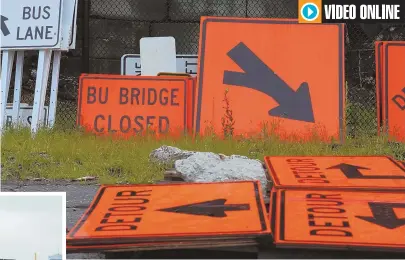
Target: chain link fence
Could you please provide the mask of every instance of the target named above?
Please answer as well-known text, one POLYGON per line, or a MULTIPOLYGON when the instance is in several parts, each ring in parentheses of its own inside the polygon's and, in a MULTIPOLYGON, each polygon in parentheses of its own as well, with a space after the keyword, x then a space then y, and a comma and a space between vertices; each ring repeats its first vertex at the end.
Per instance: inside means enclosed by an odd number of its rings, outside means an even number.
MULTIPOLYGON (((198 54, 199 24, 200 16, 221 16, 244 17, 277 18, 297 18, 298 0, 121 0, 81 0, 78 16, 77 48, 63 56, 61 64, 61 75, 57 115, 57 124, 63 128, 68 128, 74 126, 76 117, 78 76, 83 72, 109 74, 120 74, 120 59, 122 55, 130 53, 139 53, 139 41, 142 37, 153 36, 173 36, 176 40, 176 49, 178 54, 198 54)), ((347 132, 352 135, 360 133, 376 134, 377 128, 375 82, 375 67, 374 44, 375 40, 405 40, 405 24, 378 24, 374 25, 348 24, 346 32, 346 73, 347 95, 347 132)), ((32 103, 33 94, 29 94, 23 101, 32 103)), ((33 93, 33 85, 31 84, 24 87, 29 92, 33 93)), ((28 75, 32 83, 35 73, 31 71, 28 75)), ((34 55, 31 62, 35 63, 34 55)))

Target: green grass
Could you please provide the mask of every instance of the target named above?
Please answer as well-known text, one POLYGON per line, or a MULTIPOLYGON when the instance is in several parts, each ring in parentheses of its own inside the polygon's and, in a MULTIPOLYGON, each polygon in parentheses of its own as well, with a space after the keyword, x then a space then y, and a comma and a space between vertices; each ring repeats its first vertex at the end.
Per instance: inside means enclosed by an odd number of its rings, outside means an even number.
POLYGON ((362 137, 350 138, 342 145, 334 145, 317 142, 303 143, 282 142, 273 137, 269 137, 259 140, 220 140, 213 137, 195 140, 186 137, 176 140, 163 140, 157 141, 150 137, 146 137, 128 140, 119 140, 108 137, 99 137, 76 130, 66 131, 52 130, 41 130, 33 140, 28 129, 8 130, 2 138, 1 148, 2 162, 2 180, 19 180, 28 178, 69 179, 87 176, 98 176, 100 183, 118 183, 122 182, 137 183, 149 183, 163 178, 163 173, 165 166, 160 166, 149 162, 148 153, 164 144, 178 147, 182 149, 221 153, 229 155, 234 154, 245 155, 249 157, 262 160, 265 155, 388 155, 400 160, 405 160, 405 144, 398 144, 388 143, 384 137, 362 137))

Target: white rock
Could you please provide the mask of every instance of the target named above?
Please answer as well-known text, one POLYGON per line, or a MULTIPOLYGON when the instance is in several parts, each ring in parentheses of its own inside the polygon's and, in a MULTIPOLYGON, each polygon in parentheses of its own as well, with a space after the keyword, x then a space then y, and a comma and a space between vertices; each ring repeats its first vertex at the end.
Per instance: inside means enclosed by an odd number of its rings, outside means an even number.
POLYGON ((252 159, 245 156, 235 155, 227 156, 223 154, 217 154, 210 152, 199 152, 187 151, 171 146, 163 146, 152 151, 150 155, 150 160, 157 163, 166 164, 174 162, 174 167, 177 172, 181 173, 186 182, 219 182, 245 180, 256 180, 260 181, 264 197, 269 197, 267 190, 267 181, 266 174, 261 161, 252 159))
POLYGON ((156 163, 163 164, 169 164, 174 162, 175 160, 182 159, 186 158, 194 153, 189 151, 184 151, 178 148, 164 145, 152 151, 150 155, 149 156, 150 160, 156 163))
POLYGON ((192 182, 218 182, 244 180, 258 180, 260 181, 264 197, 268 197, 269 195, 267 191, 267 181, 265 172, 261 162, 257 160, 250 159, 244 156, 235 155, 229 156, 220 155, 208 152, 195 152, 195 153, 186 158, 175 161, 175 169, 182 174, 185 181, 192 182))

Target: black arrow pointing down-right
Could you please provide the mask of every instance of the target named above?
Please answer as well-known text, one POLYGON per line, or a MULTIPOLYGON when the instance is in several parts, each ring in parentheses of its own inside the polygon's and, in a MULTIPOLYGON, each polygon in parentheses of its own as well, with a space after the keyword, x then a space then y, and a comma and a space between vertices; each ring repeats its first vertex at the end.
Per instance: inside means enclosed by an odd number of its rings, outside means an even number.
POLYGON ((311 98, 310 96, 309 87, 307 82, 303 82, 295 92, 285 81, 284 81, 242 42, 241 42, 228 52, 228 56, 245 72, 224 71, 223 80, 223 84, 247 87, 261 92, 273 98, 279 105, 268 112, 270 116, 281 117, 296 120, 314 123, 315 122, 311 98))

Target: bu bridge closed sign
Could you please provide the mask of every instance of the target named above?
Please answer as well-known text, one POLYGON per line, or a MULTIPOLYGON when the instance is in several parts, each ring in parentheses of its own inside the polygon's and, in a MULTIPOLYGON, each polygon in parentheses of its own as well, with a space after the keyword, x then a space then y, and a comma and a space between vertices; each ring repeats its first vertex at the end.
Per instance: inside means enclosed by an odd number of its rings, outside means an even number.
POLYGON ((149 130, 154 131, 158 134, 165 134, 182 133, 187 130, 192 122, 192 115, 191 111, 186 111, 193 106, 188 104, 194 82, 191 78, 183 77, 142 77, 111 75, 86 74, 81 76, 79 86, 78 124, 97 134, 101 134, 114 133, 121 136, 129 136, 144 133, 149 130))
POLYGON ((62 0, 37 0, 33 1, 29 0, 1 0, 1 49, 56 49, 60 48, 61 38, 62 8, 62 0))

